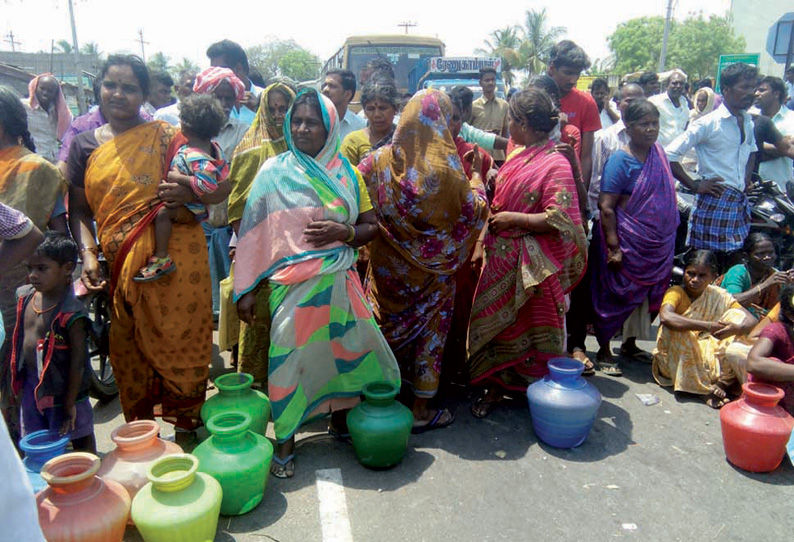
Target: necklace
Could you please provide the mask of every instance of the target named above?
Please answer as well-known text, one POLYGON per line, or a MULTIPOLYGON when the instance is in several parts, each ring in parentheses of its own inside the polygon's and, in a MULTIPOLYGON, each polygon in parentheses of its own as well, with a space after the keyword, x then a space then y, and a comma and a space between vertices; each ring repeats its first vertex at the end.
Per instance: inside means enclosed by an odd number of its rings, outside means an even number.
MULTIPOLYGON (((36 303, 31 303, 31 307, 34 312, 37 316, 41 316, 41 315, 49 312, 56 308, 58 305, 57 301, 54 305, 49 308, 45 309, 37 309, 34 304, 36 303)), ((34 301, 35 302, 35 298, 34 301)))

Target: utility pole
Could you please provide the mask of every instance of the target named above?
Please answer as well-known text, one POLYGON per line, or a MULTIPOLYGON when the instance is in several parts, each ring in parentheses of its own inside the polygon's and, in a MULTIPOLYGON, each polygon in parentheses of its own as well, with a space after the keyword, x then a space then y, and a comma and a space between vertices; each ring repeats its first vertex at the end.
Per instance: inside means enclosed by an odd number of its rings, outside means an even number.
POLYGON ((673 0, 668 0, 667 13, 665 22, 662 46, 659 62, 659 66, 658 70, 661 74, 665 69, 665 65, 669 32, 672 18, 673 8, 673 0))
POLYGON ((405 29, 405 33, 408 34, 408 30, 410 27, 414 27, 418 26, 416 22, 407 21, 405 22, 399 23, 397 26, 406 28, 405 29))
POLYGON ((68 4, 70 17, 73 44, 74 66, 77 79, 78 107, 80 114, 86 113, 86 100, 83 91, 83 85, 82 72, 80 64, 80 57, 74 13, 73 0, 68 0, 68 4))
POLYGON ((16 45, 21 45, 21 43, 15 40, 14 36, 13 31, 8 31, 10 32, 6 35, 7 39, 2 40, 11 44, 12 52, 16 52, 16 45))
POLYGON ((146 63, 145 48, 145 44, 149 44, 149 42, 145 41, 144 42, 143 31, 144 30, 140 29, 138 31, 139 37, 138 42, 140 43, 143 63, 146 63))

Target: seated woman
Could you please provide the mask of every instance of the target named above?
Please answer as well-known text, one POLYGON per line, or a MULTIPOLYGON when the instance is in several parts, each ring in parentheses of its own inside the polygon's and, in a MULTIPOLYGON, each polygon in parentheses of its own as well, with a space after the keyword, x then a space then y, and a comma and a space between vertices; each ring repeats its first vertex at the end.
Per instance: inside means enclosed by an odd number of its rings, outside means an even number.
POLYGON ((353 166, 357 166, 368 154, 390 143, 395 129, 394 119, 400 105, 400 95, 393 81, 377 78, 364 85, 361 94, 361 101, 364 113, 368 121, 368 127, 349 133, 344 139, 340 150, 341 154, 347 158, 353 166))
POLYGON ((764 233, 758 232, 749 235, 744 243, 745 263, 735 265, 726 272, 719 285, 734 296, 736 300, 758 318, 764 317, 777 303, 781 286, 789 283, 794 282, 794 270, 784 271, 778 271, 773 266, 776 254, 774 245, 769 236, 764 233))
POLYGON ((792 337, 794 333, 794 285, 787 285, 782 288, 780 295, 780 308, 779 321, 771 323, 762 330, 760 336, 750 352, 747 361, 748 380, 766 382, 781 388, 785 392, 785 396, 781 404, 789 413, 794 414, 794 341, 792 337))
POLYGON ((295 432, 307 421, 332 413, 332 425, 339 434, 345 433, 345 411, 357 403, 365 385, 380 380, 400 384, 398 364, 376 322, 354 268, 357 247, 373 239, 378 233, 377 221, 361 177, 339 152, 340 119, 332 102, 314 89, 305 89, 297 96, 284 122, 288 151, 264 162, 252 185, 239 230, 234 285, 239 315, 248 325, 265 316, 257 312, 256 286, 269 280, 271 329, 267 383, 277 444, 272 473, 281 478, 293 476, 295 432))
POLYGON ((756 319, 726 291, 711 284, 716 277, 718 265, 715 255, 707 250, 695 250, 688 255, 682 286, 674 286, 665 293, 660 312, 661 325, 653 355, 652 369, 655 380, 663 387, 673 387, 676 392, 684 392, 702 396, 707 404, 713 408, 719 408, 728 402, 726 394, 727 383, 723 380, 720 370, 722 354, 735 338, 749 332, 756 323, 756 319))

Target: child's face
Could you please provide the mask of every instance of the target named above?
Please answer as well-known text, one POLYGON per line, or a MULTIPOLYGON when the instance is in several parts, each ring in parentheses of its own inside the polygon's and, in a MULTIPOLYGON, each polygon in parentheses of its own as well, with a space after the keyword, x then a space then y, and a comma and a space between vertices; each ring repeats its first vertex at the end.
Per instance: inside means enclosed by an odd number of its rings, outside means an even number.
POLYGON ((27 260, 28 279, 32 286, 39 292, 46 293, 62 287, 70 281, 73 268, 73 264, 69 263, 61 265, 54 260, 45 256, 35 254, 27 260))
POLYGON ((687 266, 684 273, 683 282, 684 287, 688 294, 695 297, 699 296, 714 279, 713 271, 708 266, 697 264, 687 266))

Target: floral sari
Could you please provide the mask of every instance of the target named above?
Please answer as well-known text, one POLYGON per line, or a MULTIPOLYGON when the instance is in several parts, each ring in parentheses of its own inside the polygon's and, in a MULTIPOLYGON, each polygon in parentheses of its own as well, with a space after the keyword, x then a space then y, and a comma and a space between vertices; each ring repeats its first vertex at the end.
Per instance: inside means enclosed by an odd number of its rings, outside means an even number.
MULTIPOLYGON (((671 330, 665 326, 660 326, 656 346, 653 352, 652 373, 658 384, 665 387, 673 387, 675 391, 704 395, 711 393, 711 388, 722 376, 726 349, 735 342, 735 336, 720 340, 705 332, 671 330)), ((744 313, 731 294, 717 286, 709 285, 707 289, 683 312, 683 316, 691 319, 715 322, 720 321, 737 323, 744 320, 744 313)), ((733 369, 729 373, 733 378, 733 369)))
MULTIPOLYGON (((232 189, 229 199, 229 222, 233 223, 242 219, 247 199, 254 180, 262 164, 270 158, 288 151, 282 123, 278 124, 268 110, 268 97, 272 91, 281 92, 289 98, 289 106, 294 98, 293 90, 281 83, 275 83, 268 86, 262 93, 259 107, 255 119, 247 133, 235 149, 229 178, 232 184, 232 189)), ((253 325, 240 321, 238 357, 238 371, 252 374, 256 384, 263 385, 267 379, 267 367, 270 336, 269 303, 270 288, 267 281, 262 281, 256 291, 257 301, 257 314, 261 315, 253 325)))
MULTIPOLYGON (((270 309, 271 325, 268 372, 268 389, 277 440, 283 442, 291 438, 302 424, 314 418, 356 404, 365 384, 377 381, 400 382, 397 363, 375 321, 354 268, 356 250, 338 241, 318 248, 305 241, 303 230, 312 221, 327 220, 354 225, 359 215, 360 195, 355 170, 339 152, 339 118, 331 101, 318 93, 328 137, 324 147, 314 159, 294 146, 289 129, 284 131, 289 151, 269 160, 261 168, 251 188, 240 229, 234 280, 235 299, 254 291, 262 281, 270 281, 270 309)), ((289 111, 284 126, 289 126, 293 110, 289 111)), ((305 93, 318 91, 306 88, 305 93)))
POLYGON ((471 181, 467 179, 448 126, 452 108, 447 97, 434 89, 416 93, 403 112, 391 144, 374 152, 359 167, 363 175, 378 218, 380 234, 370 245, 369 294, 376 318, 399 362, 404 382, 412 387, 417 398, 431 398, 437 393, 444 348, 451 323, 455 294, 455 274, 466 261, 483 226, 488 208, 482 180, 471 181))
POLYGON ((169 244, 169 252, 177 267, 177 271, 152 283, 138 283, 132 279, 154 251, 153 215, 160 203, 157 197, 157 188, 170 162, 170 156, 177 147, 173 129, 158 121, 140 125, 119 135, 95 149, 88 158, 84 182, 86 198, 96 221, 99 241, 112 273, 111 280, 112 297, 110 339, 110 360, 119 389, 122 408, 127 421, 160 415, 180 427, 193 428, 199 423, 199 410, 204 401, 212 349, 212 330, 210 284, 207 249, 202 228, 198 222, 174 224, 169 244))
POLYGON ((494 383, 506 389, 525 391, 529 382, 548 373, 547 360, 563 354, 565 334, 564 320, 566 308, 565 294, 571 291, 583 275, 586 267, 586 241, 579 210, 576 188, 569 163, 561 154, 554 151, 554 141, 548 141, 545 145, 527 148, 511 156, 500 170, 491 212, 546 213, 548 224, 555 229, 548 233, 529 233, 519 229, 506 230, 497 235, 487 234, 484 241, 486 260, 478 285, 473 306, 469 334, 469 366, 472 383, 494 383))

